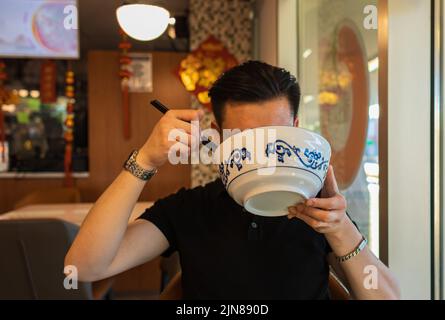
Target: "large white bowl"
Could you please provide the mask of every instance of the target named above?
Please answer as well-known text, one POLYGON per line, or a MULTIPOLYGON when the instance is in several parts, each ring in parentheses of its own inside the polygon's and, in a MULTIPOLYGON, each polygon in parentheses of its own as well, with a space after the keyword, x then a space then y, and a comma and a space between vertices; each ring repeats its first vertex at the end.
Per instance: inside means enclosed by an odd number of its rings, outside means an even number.
POLYGON ((222 142, 215 151, 214 159, 219 165, 220 176, 230 196, 248 211, 254 214, 264 216, 282 216, 288 214, 288 207, 310 198, 315 197, 322 188, 327 172, 331 155, 331 149, 329 143, 321 136, 308 130, 296 127, 280 126, 271 126, 246 130, 240 133, 233 135, 222 142))

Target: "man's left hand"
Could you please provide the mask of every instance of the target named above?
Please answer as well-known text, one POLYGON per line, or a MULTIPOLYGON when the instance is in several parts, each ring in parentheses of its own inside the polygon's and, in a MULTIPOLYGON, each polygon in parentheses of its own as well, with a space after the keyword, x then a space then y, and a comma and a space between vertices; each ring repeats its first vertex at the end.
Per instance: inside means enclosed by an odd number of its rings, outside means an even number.
POLYGON ((321 191, 321 198, 314 198, 308 199, 304 202, 288 208, 289 212, 288 219, 299 218, 318 232, 326 234, 330 234, 340 232, 348 219, 346 212, 347 203, 343 195, 340 194, 337 184, 332 166, 329 166, 326 179, 323 187, 321 191))

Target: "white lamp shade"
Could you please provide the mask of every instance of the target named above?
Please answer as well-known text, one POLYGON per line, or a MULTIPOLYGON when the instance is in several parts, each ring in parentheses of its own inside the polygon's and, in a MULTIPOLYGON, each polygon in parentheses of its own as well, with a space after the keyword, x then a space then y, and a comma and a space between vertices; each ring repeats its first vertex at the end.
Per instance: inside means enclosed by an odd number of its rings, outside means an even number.
POLYGON ((127 35, 137 40, 144 41, 152 40, 160 36, 166 29, 168 25, 170 16, 169 12, 164 8, 157 6, 142 4, 127 4, 119 7, 116 12, 118 23, 127 35))

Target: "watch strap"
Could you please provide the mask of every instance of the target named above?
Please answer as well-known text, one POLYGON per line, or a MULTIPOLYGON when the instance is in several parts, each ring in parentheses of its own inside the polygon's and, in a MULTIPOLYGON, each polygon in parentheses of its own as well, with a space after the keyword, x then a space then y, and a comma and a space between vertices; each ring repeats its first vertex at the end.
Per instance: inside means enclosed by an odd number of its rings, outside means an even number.
POLYGON ((127 161, 124 163, 123 168, 134 176, 144 181, 148 181, 151 177, 155 175, 157 171, 157 169, 148 170, 143 168, 137 163, 136 158, 137 155, 139 151, 138 150, 134 150, 130 155, 127 161))

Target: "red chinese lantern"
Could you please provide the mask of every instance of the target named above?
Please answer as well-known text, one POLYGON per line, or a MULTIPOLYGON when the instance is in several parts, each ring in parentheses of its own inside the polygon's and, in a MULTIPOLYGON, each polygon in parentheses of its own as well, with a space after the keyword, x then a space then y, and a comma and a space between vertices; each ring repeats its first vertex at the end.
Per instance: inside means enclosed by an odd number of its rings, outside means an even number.
POLYGON ((129 66, 131 62, 131 58, 128 56, 128 52, 131 48, 132 44, 128 41, 128 37, 122 29, 120 29, 121 41, 119 44, 119 48, 121 52, 119 60, 120 68, 119 72, 119 76, 121 79, 122 105, 123 117, 123 133, 125 139, 129 139, 131 135, 130 122, 129 97, 129 87, 128 83, 131 76, 131 73, 129 69, 129 66))

